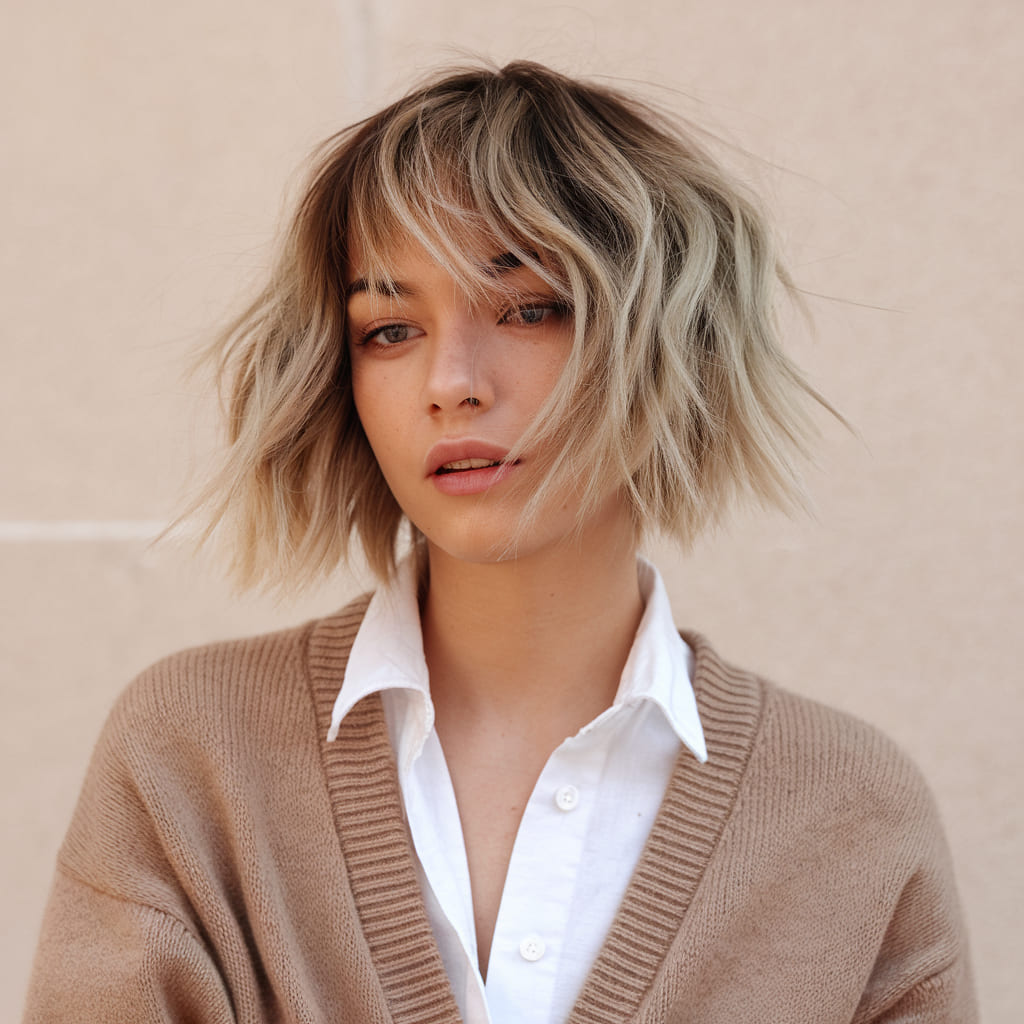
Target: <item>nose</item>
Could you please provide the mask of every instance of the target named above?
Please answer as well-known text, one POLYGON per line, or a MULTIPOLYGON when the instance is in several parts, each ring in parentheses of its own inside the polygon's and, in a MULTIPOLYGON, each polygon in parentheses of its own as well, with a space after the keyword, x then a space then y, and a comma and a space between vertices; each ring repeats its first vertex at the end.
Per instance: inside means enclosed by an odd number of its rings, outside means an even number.
POLYGON ((494 401, 494 383, 490 365, 491 340, 487 325, 479 318, 469 315, 457 315, 446 319, 436 327, 429 350, 429 364, 424 387, 426 403, 433 414, 464 412, 471 412, 489 407, 494 401))

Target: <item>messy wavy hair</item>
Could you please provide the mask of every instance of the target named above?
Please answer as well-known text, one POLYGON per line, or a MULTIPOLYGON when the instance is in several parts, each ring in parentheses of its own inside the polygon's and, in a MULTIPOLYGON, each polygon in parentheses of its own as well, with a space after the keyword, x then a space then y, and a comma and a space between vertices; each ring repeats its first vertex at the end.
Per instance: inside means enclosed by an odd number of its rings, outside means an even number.
POLYGON ((337 567, 358 540, 372 569, 384 579, 393 571, 403 515, 376 464, 354 406, 346 341, 344 272, 350 240, 357 237, 368 277, 387 281, 387 250, 397 237, 421 243, 470 294, 494 291, 495 275, 486 271, 495 252, 509 253, 546 280, 574 313, 574 340, 561 380, 509 459, 540 443, 557 452, 525 515, 538 515, 550 495, 570 481, 579 495, 580 522, 614 486, 626 493, 639 531, 657 529, 688 544, 742 495, 785 508, 801 501, 798 470, 811 433, 806 398, 826 405, 779 348, 776 302, 792 285, 776 254, 770 229, 754 200, 689 131, 620 91, 570 78, 535 63, 517 62, 501 67, 448 69, 385 109, 329 138, 315 154, 312 170, 262 294, 225 331, 214 348, 230 440, 222 465, 194 507, 205 519, 204 539, 226 528, 233 541, 233 571, 240 584, 297 587, 337 567))

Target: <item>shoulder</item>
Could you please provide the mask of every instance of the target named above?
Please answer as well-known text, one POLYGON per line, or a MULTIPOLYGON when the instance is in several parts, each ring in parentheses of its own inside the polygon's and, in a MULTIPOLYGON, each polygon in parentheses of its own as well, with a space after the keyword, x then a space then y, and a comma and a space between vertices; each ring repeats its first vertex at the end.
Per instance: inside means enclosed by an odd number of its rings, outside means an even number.
POLYGON ((858 961, 867 979, 856 1020, 869 1020, 919 986, 915 1000, 938 978, 950 978, 949 991, 927 996, 939 1002, 971 1001, 966 947, 949 850, 933 797, 918 768, 902 749, 878 729, 856 717, 794 693, 721 660, 703 638, 687 636, 696 653, 695 691, 708 740, 708 768, 731 757, 742 763, 712 867, 717 898, 733 900, 740 925, 754 917, 760 927, 824 958, 835 955, 836 976, 858 961))
POLYGON ((321 758, 321 740, 326 734, 317 700, 317 691, 341 686, 331 673, 345 653, 348 634, 358 627, 359 609, 349 606, 334 615, 282 631, 184 650, 159 661, 140 674, 118 698, 98 739, 60 859, 63 871, 99 889, 176 913, 168 895, 177 888, 172 880, 192 873, 196 856, 215 865, 230 864, 240 835, 276 830, 294 813, 296 830, 305 827, 304 813, 319 802, 330 821, 321 758))
POLYGON ((111 716, 111 725, 129 725, 136 728, 154 720, 164 727, 171 721, 203 719, 217 711, 242 705, 255 694, 285 692, 304 672, 308 637, 316 623, 306 623, 301 626, 261 635, 218 642, 186 649, 164 657, 147 668, 129 684, 116 703, 111 716))
POLYGON ((164 657, 143 671, 120 695, 107 722, 105 733, 132 735, 142 740, 156 732, 163 734, 193 732, 199 738, 209 731, 241 726, 258 737, 268 729, 276 731, 296 715, 308 717, 315 682, 339 688, 344 665, 368 599, 360 598, 331 615, 278 631, 189 648, 164 657))
POLYGON ((759 763, 766 769, 799 782, 805 798, 812 798, 829 812, 843 811, 846 816, 880 825, 887 823, 905 828, 913 822, 931 834, 938 830, 937 813, 928 783, 909 754, 880 728, 853 715, 765 681, 764 686, 765 709, 760 740, 759 763))
POLYGON ((698 635, 686 636, 697 656, 695 687, 702 721, 709 727, 709 753, 712 757, 716 741, 727 752, 741 733, 746 764, 740 798, 770 804, 779 821, 791 820, 797 827, 846 831, 870 827, 871 834, 889 832, 931 843, 941 831, 932 795, 922 774, 904 750, 878 728, 850 714, 797 694, 724 660, 698 635))
POLYGON ((751 764, 759 792, 774 791, 778 808, 783 856, 797 872, 805 891, 826 893, 833 921, 873 937, 867 948, 875 951, 870 975, 863 991, 855 1020, 873 1020, 897 1006, 927 1019, 974 1020, 972 986, 954 868, 942 821, 929 785, 911 757, 881 730, 859 718, 765 683, 765 711, 759 747, 751 764))

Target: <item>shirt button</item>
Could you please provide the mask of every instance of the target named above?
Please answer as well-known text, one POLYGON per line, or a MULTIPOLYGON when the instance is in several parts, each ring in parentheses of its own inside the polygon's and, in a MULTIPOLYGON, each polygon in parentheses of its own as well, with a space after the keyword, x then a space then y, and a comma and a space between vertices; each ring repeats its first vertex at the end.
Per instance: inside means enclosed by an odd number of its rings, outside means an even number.
POLYGON ((563 811, 570 811, 576 808, 579 802, 579 791, 574 785, 564 785, 558 789, 555 795, 555 802, 557 807, 563 811))
POLYGON ((525 961, 532 962, 536 962, 542 958, 546 949, 546 945, 542 938, 536 935, 529 935, 520 942, 519 948, 520 954, 525 961))

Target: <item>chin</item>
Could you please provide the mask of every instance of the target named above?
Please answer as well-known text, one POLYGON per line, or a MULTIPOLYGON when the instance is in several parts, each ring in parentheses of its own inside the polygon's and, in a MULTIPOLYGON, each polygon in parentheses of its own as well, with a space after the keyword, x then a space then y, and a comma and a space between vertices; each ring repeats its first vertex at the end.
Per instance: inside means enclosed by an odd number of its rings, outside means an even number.
MULTIPOLYGON (((508 503, 513 506, 504 508, 496 504, 482 502, 475 508, 465 508, 456 516, 437 516, 434 522, 416 523, 431 553, 458 562, 475 565, 495 565, 531 561, 548 557, 563 561, 567 554, 584 558, 587 551, 602 552, 607 546, 609 535, 602 529, 580 531, 573 505, 564 501, 550 508, 524 527, 522 502, 508 503)), ((590 525, 598 528, 599 521, 590 525)))
POLYGON ((504 529, 498 528, 492 523, 455 531, 450 530, 438 531, 426 535, 427 546, 432 558, 438 556, 468 565, 505 565, 530 561, 536 564, 547 558, 564 559, 567 553, 577 556, 581 555, 579 540, 571 526, 565 529, 522 529, 519 523, 511 523, 504 529))
POLYGON ((456 561, 474 565, 497 564, 515 561, 521 554, 511 531, 496 535, 490 530, 470 530, 458 532, 454 537, 449 530, 442 534, 425 534, 428 549, 433 557, 435 554, 456 561))

